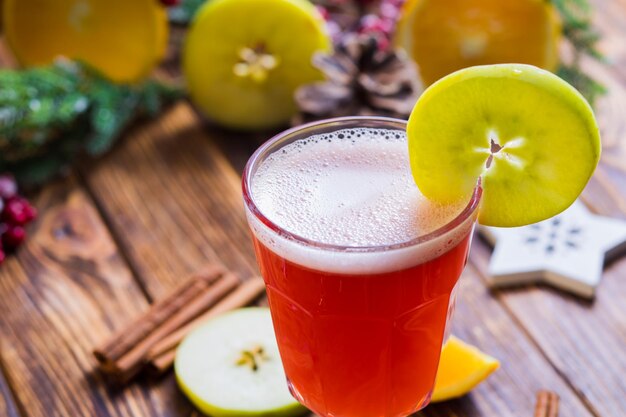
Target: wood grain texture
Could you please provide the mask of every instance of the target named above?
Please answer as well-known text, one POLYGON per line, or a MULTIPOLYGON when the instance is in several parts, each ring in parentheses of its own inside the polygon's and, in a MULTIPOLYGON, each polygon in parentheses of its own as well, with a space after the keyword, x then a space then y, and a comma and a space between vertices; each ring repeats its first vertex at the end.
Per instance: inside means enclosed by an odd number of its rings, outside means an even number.
MULTIPOLYGON (((18 410, 18 408, 9 386, 5 378, 1 360, 0 357, 0 416, 13 417, 21 417, 22 415, 18 410)), ((0 68, 14 68, 16 63, 3 39, 2 32, 2 24, 1 20, 2 16, 2 0, 0 0, 0 68)), ((1 332, 0 333, 0 351, 1 353, 3 343, 7 343, 1 332)))
MULTIPOLYGON (((208 259, 222 258, 227 267, 250 273, 254 267, 253 253, 243 213, 239 177, 222 154, 212 143, 212 134, 202 130, 196 116, 186 104, 181 104, 165 117, 131 133, 122 146, 95 168, 83 173, 100 207, 135 267, 149 292, 156 295, 174 284, 169 277, 176 272, 181 275, 208 259)), ((504 365, 496 377, 466 399, 429 408, 428 415, 489 416, 519 416, 524 412, 532 412, 536 389, 549 388, 559 391, 566 400, 565 410, 572 416, 590 416, 586 409, 508 315, 488 293, 473 271, 467 271, 468 277, 464 280, 459 319, 456 324, 457 333, 468 341, 477 343, 503 360, 504 365)))
MULTIPOLYGON (((235 132, 226 130, 215 125, 205 121, 203 128, 205 132, 210 131, 212 141, 219 149, 237 173, 242 173, 249 158, 258 147, 282 130, 274 130, 263 132, 235 132)), ((202 115, 197 116, 203 121, 202 115)), ((290 126, 284 126, 285 129, 290 126)))
POLYGON ((122 391, 106 385, 99 373, 93 371, 95 364, 91 354, 93 347, 147 306, 146 300, 117 251, 104 225, 90 201, 73 180, 49 186, 35 203, 42 214, 30 231, 32 235, 16 257, 10 258, 0 270, 0 331, 2 335, 0 359, 19 406, 32 417, 67 416, 121 416, 134 417, 188 415, 189 407, 168 381, 152 388, 136 385, 122 391))
MULTIPOLYGON (((622 353, 626 342, 626 309, 622 300, 626 295, 626 258, 614 262, 606 269, 594 302, 585 302, 548 288, 532 286, 494 292, 496 296, 528 333, 559 373, 567 379, 573 388, 596 415, 615 417, 624 415, 626 408, 626 381, 623 376, 626 372, 626 355, 622 353)), ((596 25, 603 34, 601 45, 609 60, 606 65, 586 58, 582 64, 586 71, 608 87, 608 94, 597 103, 596 112, 603 142, 603 153, 600 165, 583 194, 583 199, 591 209, 597 213, 626 219, 626 119, 623 114, 626 107, 626 68, 622 64, 626 62, 626 45, 623 40, 626 35, 626 0, 594 0, 596 25)), ((483 242, 475 242, 471 263, 480 271, 486 271, 491 249, 483 242)))
MULTIPOLYGON (((497 296, 529 333, 559 372, 567 378, 574 388, 591 407, 598 416, 622 416, 626 409, 626 383, 623 376, 626 371, 626 355, 620 352, 626 344, 626 310, 622 301, 626 293, 626 282, 622 279, 626 273, 626 259, 621 259, 610 265, 606 270, 594 303, 587 303, 544 288, 528 288, 499 292, 497 296)), ((595 212, 616 217, 626 218, 626 120, 624 114, 626 100, 626 0, 593 0, 596 26, 602 34, 601 48, 607 57, 607 65, 587 59, 583 61, 584 69, 608 88, 608 94, 598 102, 596 111, 602 135, 603 149, 601 164, 583 195, 585 201, 595 212)), ((485 245, 477 244, 474 249, 473 263, 484 271, 488 262, 489 250, 485 245)))
MULTIPOLYGON (((220 151, 212 142, 212 137, 204 131, 197 117, 186 103, 181 103, 159 119, 131 131, 121 146, 94 166, 82 171, 95 199, 111 226, 113 231, 150 295, 157 298, 208 261, 220 261, 244 279, 256 272, 256 267, 252 258, 252 245, 244 217, 240 187, 240 178, 220 151)), ((238 141, 234 135, 231 140, 238 141)))
MULTIPOLYGON (((626 407, 626 381, 623 376, 626 371, 626 357, 623 353, 626 342, 626 312, 622 301, 626 295, 626 282, 622 279, 626 272, 626 259, 614 263, 605 271, 605 275, 597 291, 596 299, 592 304, 542 286, 531 286, 494 292, 494 296, 506 306, 529 334, 558 372, 566 378, 575 390, 598 416, 622 416, 626 407)), ((475 242, 471 263, 478 269, 484 271, 488 263, 489 251, 485 243, 475 242)))
POLYGON ((0 416, 7 417, 22 417, 18 411, 17 406, 10 390, 9 386, 4 377, 4 375, 0 374, 0 416))
POLYGON ((531 416, 538 390, 549 389, 558 393, 562 399, 561 415, 570 417, 592 415, 576 395, 545 359, 493 296, 480 279, 478 271, 469 264, 461 278, 457 304, 451 332, 463 340, 473 344, 501 361, 501 367, 487 380, 476 388, 469 396, 446 403, 432 405, 427 408, 425 414, 429 416, 470 416, 474 417, 507 416, 531 416))

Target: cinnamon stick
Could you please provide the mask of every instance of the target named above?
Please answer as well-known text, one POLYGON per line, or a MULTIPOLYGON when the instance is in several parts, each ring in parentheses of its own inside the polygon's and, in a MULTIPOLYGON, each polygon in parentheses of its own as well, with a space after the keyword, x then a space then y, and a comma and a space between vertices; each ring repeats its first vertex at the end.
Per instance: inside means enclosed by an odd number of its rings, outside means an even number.
POLYGON ((537 399, 534 417, 558 417, 559 411, 559 396, 555 393, 551 391, 544 390, 537 392, 537 399))
POLYGON ((237 289, 227 296, 205 313, 201 315, 194 320, 157 342, 147 354, 150 370, 154 373, 162 373, 168 370, 172 365, 174 361, 176 348, 187 334, 205 321, 222 313, 248 305, 257 298, 264 292, 265 288, 263 279, 259 277, 253 277, 245 282, 237 289))
POLYGON ((94 354, 100 365, 101 370, 120 382, 127 382, 144 367, 146 355, 153 345, 166 336, 197 317, 207 310, 235 288, 239 284, 239 280, 234 274, 225 272, 224 267, 212 265, 203 272, 184 283, 175 291, 163 300, 157 303, 130 326, 117 333, 115 337, 101 347, 95 350, 94 354))
POLYGON ((156 357, 155 357, 149 362, 148 367, 149 372, 154 375, 161 375, 168 371, 173 365, 175 361, 176 357, 176 348, 173 348, 156 357))
POLYGON ((179 310, 184 306, 200 292, 211 285, 224 274, 225 270, 221 265, 208 265, 203 271, 199 272, 182 284, 166 298, 156 303, 147 311, 126 327, 120 330, 105 343, 93 352, 102 369, 106 371, 114 371, 116 367, 116 362, 130 350, 162 324, 175 312, 179 310))
POLYGON ((239 284, 239 280, 233 273, 227 273, 214 284, 198 294, 182 308, 165 321, 130 350, 116 362, 116 367, 115 372, 117 378, 123 382, 128 380, 138 372, 144 364, 146 355, 153 346, 160 340, 177 329, 195 318, 214 304, 235 288, 239 284))

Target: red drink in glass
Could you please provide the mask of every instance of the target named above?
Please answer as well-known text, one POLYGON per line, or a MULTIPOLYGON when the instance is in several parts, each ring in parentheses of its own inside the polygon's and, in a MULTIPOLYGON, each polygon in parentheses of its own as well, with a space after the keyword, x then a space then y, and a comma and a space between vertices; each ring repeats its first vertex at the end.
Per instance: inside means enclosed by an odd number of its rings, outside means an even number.
POLYGON ((267 286, 270 307, 282 360, 293 396, 321 416, 350 417, 381 417, 406 416, 426 406, 433 387, 447 324, 453 306, 456 284, 466 262, 480 193, 478 188, 470 202, 462 205, 437 206, 422 197, 411 179, 404 133, 405 122, 380 118, 347 118, 322 122, 285 132, 264 145, 251 159, 244 174, 243 184, 247 215, 253 234, 258 263, 267 286))

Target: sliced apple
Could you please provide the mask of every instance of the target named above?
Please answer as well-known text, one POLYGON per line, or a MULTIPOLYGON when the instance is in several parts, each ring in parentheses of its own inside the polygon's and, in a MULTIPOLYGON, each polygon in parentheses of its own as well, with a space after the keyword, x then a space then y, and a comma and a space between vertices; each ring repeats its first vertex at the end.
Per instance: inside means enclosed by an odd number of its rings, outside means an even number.
POLYGON ((592 109, 579 92, 556 75, 533 66, 520 64, 502 64, 467 68, 442 78, 426 90, 416 104, 410 117, 407 130, 412 171, 417 185, 425 197, 441 202, 468 199, 477 183, 481 179, 483 194, 478 221, 484 225, 506 227, 519 226, 538 222, 557 214, 572 204, 582 191, 597 166, 601 151, 599 131, 592 109))
POLYGON ((187 336, 178 348, 175 364, 176 377, 180 387, 196 407, 201 411, 215 417, 254 416, 274 417, 299 415, 307 411, 289 393, 274 333, 269 308, 244 308, 227 313, 206 322, 187 336))

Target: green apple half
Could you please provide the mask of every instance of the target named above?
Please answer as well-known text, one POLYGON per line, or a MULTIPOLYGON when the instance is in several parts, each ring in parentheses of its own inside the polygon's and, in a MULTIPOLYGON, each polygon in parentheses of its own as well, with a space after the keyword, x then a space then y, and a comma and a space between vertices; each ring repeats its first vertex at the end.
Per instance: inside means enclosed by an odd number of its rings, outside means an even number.
POLYGON ((274 333, 269 308, 243 308, 226 313, 208 321, 189 334, 183 341, 177 351, 175 366, 176 375, 179 386, 197 408, 204 413, 214 416, 263 416, 268 417, 301 415, 307 410, 293 398, 289 392, 274 333))
POLYGON ((484 226, 513 227, 539 222, 555 215, 569 207, 581 193, 598 164, 601 148, 599 131, 592 109, 578 91, 554 74, 529 65, 517 64, 500 64, 466 68, 444 77, 428 88, 417 101, 409 120, 407 130, 412 171, 417 185, 427 198, 444 203, 469 198, 480 177, 482 184, 483 192, 478 221, 484 226))

